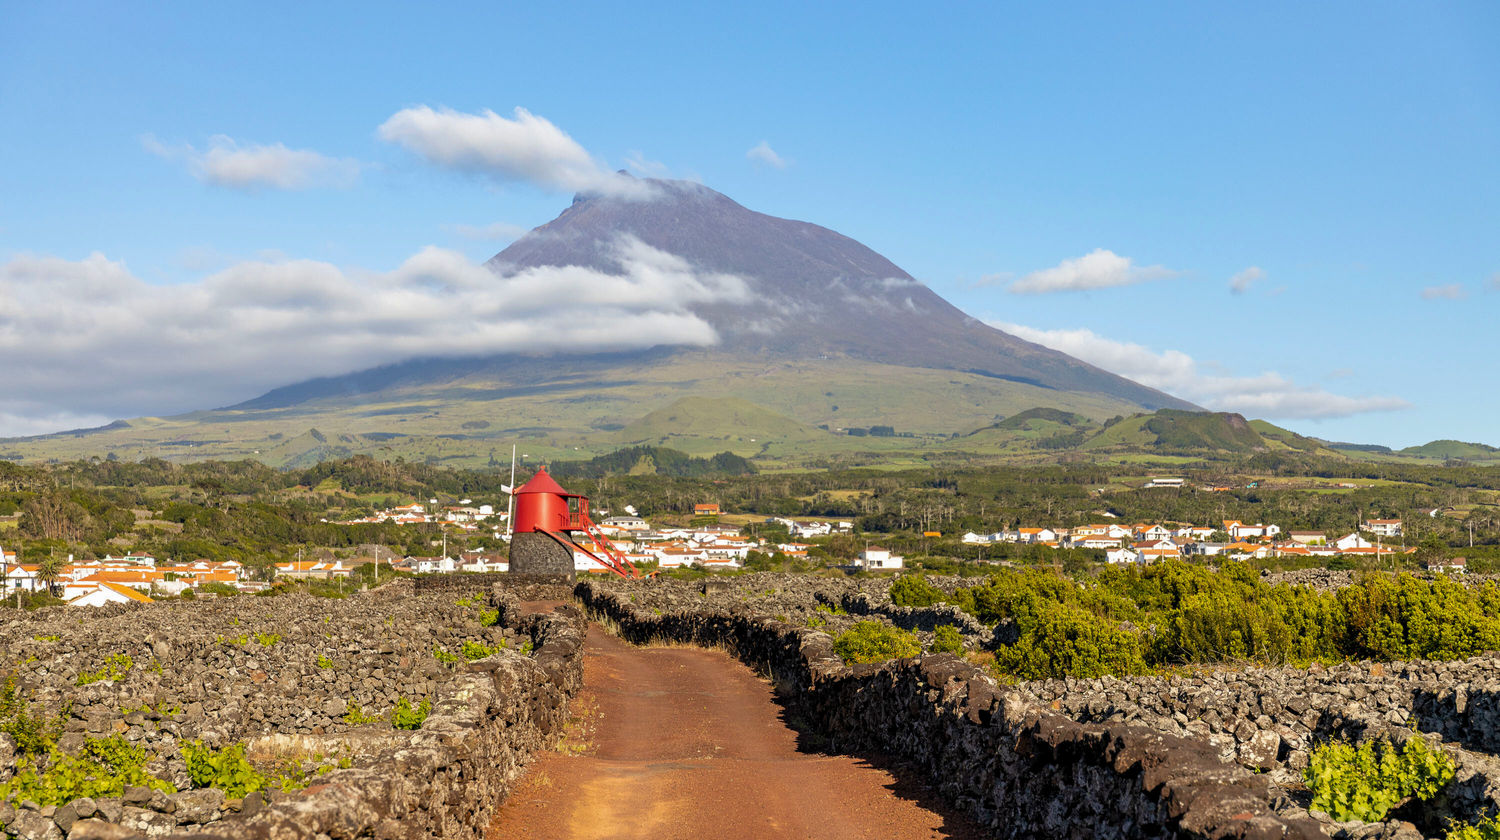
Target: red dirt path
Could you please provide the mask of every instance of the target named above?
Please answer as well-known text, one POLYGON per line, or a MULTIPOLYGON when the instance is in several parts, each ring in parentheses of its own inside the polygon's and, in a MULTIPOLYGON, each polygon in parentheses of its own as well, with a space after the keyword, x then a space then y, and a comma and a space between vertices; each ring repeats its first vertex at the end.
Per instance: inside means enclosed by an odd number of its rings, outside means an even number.
POLYGON ((946 808, 932 791, 906 784, 869 760, 797 751, 797 734, 785 725, 769 685, 723 652, 681 647, 633 647, 590 624, 585 650, 584 687, 575 700, 572 730, 559 749, 540 755, 490 825, 487 838, 592 838, 668 840, 710 838, 812 840, 979 838, 986 836, 967 819, 946 808))

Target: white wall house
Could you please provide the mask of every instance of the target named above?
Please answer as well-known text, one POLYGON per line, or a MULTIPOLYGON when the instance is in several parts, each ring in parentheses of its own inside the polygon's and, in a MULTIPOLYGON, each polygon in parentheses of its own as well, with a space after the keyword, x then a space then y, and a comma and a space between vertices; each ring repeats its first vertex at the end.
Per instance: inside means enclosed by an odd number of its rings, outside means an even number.
POLYGON ((904 558, 893 554, 887 549, 876 546, 870 546, 860 554, 858 565, 862 568, 869 570, 886 570, 903 568, 904 558))

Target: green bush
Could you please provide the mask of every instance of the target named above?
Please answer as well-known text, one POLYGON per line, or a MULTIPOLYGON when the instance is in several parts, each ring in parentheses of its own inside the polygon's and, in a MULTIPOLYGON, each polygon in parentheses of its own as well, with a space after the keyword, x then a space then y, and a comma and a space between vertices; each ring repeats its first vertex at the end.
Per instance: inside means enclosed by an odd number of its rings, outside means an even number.
POLYGON ((920 642, 913 633, 876 621, 860 621, 851 628, 838 636, 834 643, 834 650, 845 662, 864 663, 883 662, 892 659, 918 656, 921 652, 920 642))
POLYGON ((62 715, 50 720, 39 713, 31 711, 30 706, 21 695, 16 676, 10 675, 0 686, 0 732, 10 735, 15 744, 15 750, 19 756, 39 756, 48 752, 54 740, 61 732, 63 721, 62 715))
POLYGON ((0 801, 34 801, 43 806, 60 806, 80 797, 105 798, 122 796, 125 786, 145 786, 168 793, 176 793, 175 787, 146 773, 142 766, 147 762, 144 749, 129 742, 120 734, 101 739, 86 738, 82 754, 77 756, 68 755, 52 747, 44 768, 28 766, 16 773, 10 781, 0 785, 0 801))
POLYGON ((1451 824, 1448 832, 1443 840, 1500 840, 1500 815, 1492 815, 1472 824, 1465 824, 1455 823, 1451 824))
POLYGON ((469 661, 477 661, 488 657, 494 654, 500 648, 496 647, 492 647, 481 642, 470 640, 465 640, 462 645, 461 650, 462 656, 469 661))
POLYGON ((380 722, 383 721, 381 717, 367 713, 360 707, 358 703, 352 701, 348 704, 346 713, 343 719, 345 723, 354 726, 380 722))
POLYGON ((965 650, 961 633, 951 625, 946 625, 936 628, 930 650, 934 653, 949 653, 962 656, 965 650))
POLYGON ((1411 736, 1399 749, 1386 741, 1372 741, 1356 747, 1344 742, 1329 742, 1313 750, 1303 776, 1312 797, 1311 808, 1326 812, 1336 820, 1380 821, 1405 798, 1430 799, 1455 775, 1455 764, 1443 751, 1431 749, 1421 737, 1411 736))
POLYGON ((392 724, 394 728, 404 730, 414 730, 419 729, 422 723, 427 719, 432 707, 430 699, 423 699, 420 704, 414 707, 407 698, 403 697, 398 700, 392 714, 392 724))
POLYGON ((912 574, 899 577, 892 584, 889 591, 890 600, 895 606, 911 607, 925 607, 944 602, 945 594, 926 580, 925 574, 912 574))
POLYGON ((82 686, 102 681, 117 681, 124 678, 133 666, 133 659, 125 654, 116 654, 109 657, 98 671, 80 671, 76 681, 77 685, 82 686))
POLYGON ((1093 678, 1105 675, 1145 674, 1149 669, 1144 657, 1145 643, 1139 634, 1121 628, 1115 623, 1100 619, 1075 606, 1044 601, 1038 601, 1027 606, 1019 640, 996 651, 995 667, 1001 674, 1028 680, 1059 678, 1067 676, 1093 678))

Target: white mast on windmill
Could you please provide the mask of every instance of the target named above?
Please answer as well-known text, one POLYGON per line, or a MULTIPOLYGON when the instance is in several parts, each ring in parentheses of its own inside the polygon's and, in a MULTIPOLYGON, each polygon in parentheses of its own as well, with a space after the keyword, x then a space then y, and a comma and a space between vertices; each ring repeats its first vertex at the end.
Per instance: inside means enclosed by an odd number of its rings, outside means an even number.
POLYGON ((506 543, 510 542, 513 535, 513 515, 516 453, 516 445, 513 443, 513 448, 511 462, 510 483, 502 486, 503 491, 507 494, 507 513, 506 518, 507 526, 506 543))

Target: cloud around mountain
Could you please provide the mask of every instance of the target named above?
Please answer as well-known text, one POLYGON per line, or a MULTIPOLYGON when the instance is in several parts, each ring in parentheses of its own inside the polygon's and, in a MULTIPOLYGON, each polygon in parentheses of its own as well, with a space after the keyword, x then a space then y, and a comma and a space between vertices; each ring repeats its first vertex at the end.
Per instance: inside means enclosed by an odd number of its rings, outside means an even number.
POLYGON ((311 260, 245 261, 190 284, 162 286, 142 282, 124 264, 97 253, 78 261, 24 254, 0 265, 0 354, 8 360, 6 405, 0 409, 0 435, 34 434, 116 417, 169 413, 226 404, 302 378, 329 375, 419 357, 474 356, 513 352, 598 352, 666 345, 706 346, 720 339, 712 325, 689 310, 694 304, 743 302, 749 296, 746 281, 730 274, 700 271, 684 259, 623 235, 611 244, 616 273, 581 267, 531 268, 503 278, 455 252, 428 246, 388 273, 364 271, 311 260))
POLYGON ((1055 349, 1146 385, 1166 389, 1213 410, 1238 412, 1248 416, 1275 419, 1324 419, 1410 408, 1411 404, 1402 398, 1385 396, 1350 397, 1307 386, 1300 386, 1275 372, 1266 372, 1253 377, 1207 372, 1204 366, 1187 354, 1172 349, 1159 353, 1141 345, 1109 339, 1086 329, 1043 330, 1010 323, 995 322, 991 325, 1027 340, 1055 349))
POLYGON ((379 126, 378 137, 407 149, 433 165, 501 180, 527 183, 552 192, 591 192, 631 198, 650 198, 651 188, 641 181, 609 170, 564 131, 546 119, 517 106, 511 119, 487 109, 474 114, 423 105, 400 110, 379 126))

